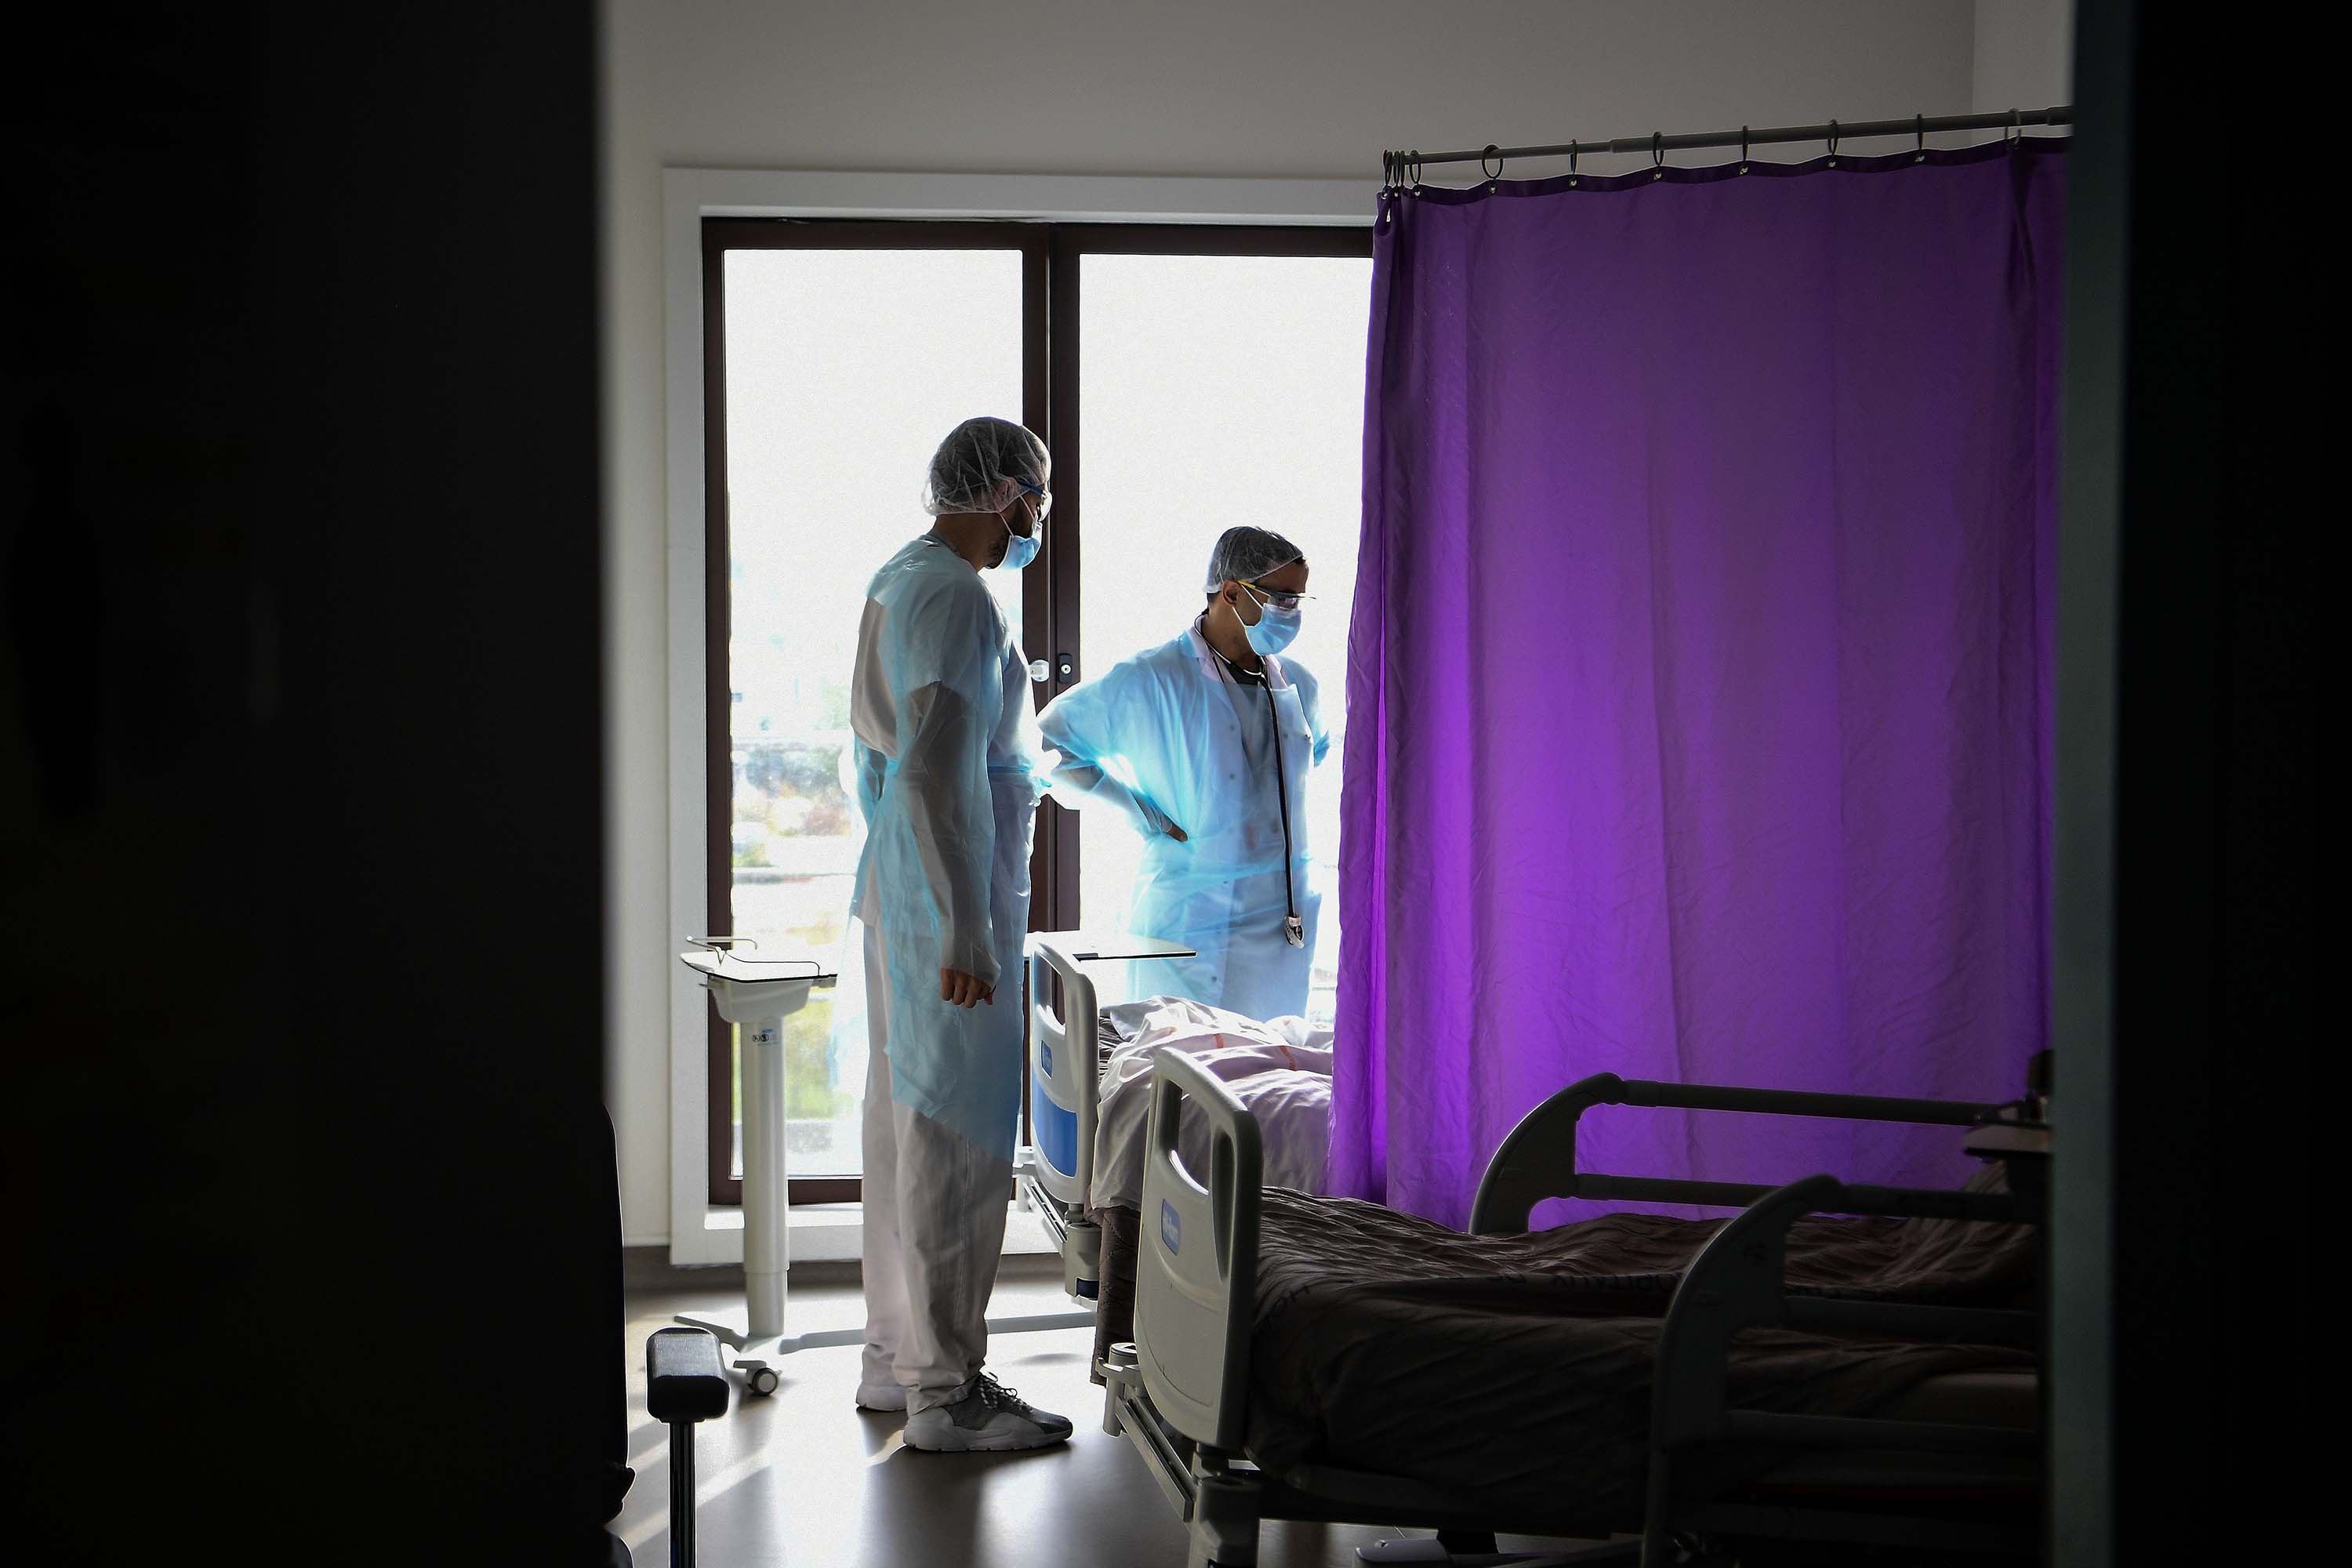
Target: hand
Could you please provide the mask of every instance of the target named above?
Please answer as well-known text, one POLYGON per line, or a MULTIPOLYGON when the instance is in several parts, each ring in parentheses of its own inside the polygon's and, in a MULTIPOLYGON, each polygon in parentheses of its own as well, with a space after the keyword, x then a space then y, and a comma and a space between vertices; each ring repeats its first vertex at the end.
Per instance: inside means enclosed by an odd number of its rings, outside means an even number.
POLYGON ((942 967, 940 973, 941 1000, 955 1006, 969 1008, 982 1003, 993 1004, 993 987, 975 975, 957 969, 942 967))

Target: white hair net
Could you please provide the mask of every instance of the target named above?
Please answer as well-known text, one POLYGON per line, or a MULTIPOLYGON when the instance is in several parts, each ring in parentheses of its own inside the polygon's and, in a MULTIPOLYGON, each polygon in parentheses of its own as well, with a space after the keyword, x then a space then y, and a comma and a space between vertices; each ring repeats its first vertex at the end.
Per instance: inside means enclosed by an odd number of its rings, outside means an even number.
POLYGON ((923 508, 929 516, 1003 511, 1025 484, 1044 490, 1050 476, 1051 460, 1044 441, 1018 423, 983 416, 961 423, 941 443, 931 462, 924 490, 923 508))
POLYGON ((1303 551, 1279 533, 1243 524, 1230 529, 1219 537, 1210 557, 1205 589, 1213 594, 1224 581, 1253 582, 1288 564, 1306 559, 1303 551))

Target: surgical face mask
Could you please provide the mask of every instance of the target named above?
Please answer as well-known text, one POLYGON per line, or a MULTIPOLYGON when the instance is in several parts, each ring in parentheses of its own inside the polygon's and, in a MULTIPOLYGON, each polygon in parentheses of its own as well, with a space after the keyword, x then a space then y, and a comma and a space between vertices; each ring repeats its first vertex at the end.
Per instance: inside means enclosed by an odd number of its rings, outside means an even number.
POLYGON ((1032 500, 1031 532, 1025 536, 1013 531, 1008 520, 1003 520, 1008 535, 1008 542, 1003 556, 997 564, 1002 568, 1017 571, 1024 568, 1035 559, 1041 547, 1045 517, 1043 509, 1032 500))
POLYGON ((1277 655, 1294 642, 1301 628, 1302 612, 1297 608, 1286 610, 1277 609, 1243 584, 1244 590, 1259 605, 1261 613, 1258 622, 1244 626, 1246 639, 1253 650, 1262 656, 1277 655))

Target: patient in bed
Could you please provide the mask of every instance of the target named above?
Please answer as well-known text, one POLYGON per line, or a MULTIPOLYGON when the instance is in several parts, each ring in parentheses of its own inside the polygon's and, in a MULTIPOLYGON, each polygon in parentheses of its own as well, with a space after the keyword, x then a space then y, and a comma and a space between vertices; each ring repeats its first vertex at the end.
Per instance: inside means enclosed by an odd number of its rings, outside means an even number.
MULTIPOLYGON (((1182 998, 1159 996, 1099 1010, 1099 1103, 1090 1211, 1102 1234, 1096 1358, 1097 1364, 1110 1344, 1131 1339, 1134 1268, 1153 1058, 1163 1051, 1181 1051, 1223 1080, 1257 1120, 1262 1138, 1264 1185, 1312 1193, 1321 1190, 1328 1150, 1332 1056, 1330 1030, 1311 1028, 1302 1016, 1261 1020, 1182 998)), ((1206 1130, 1196 1107, 1187 1104, 1179 1125, 1179 1152, 1191 1169, 1207 1168, 1206 1130)))
MULTIPOLYGON (((1162 996, 1103 1009, 1099 1016, 1103 1037, 1094 1182, 1088 1203, 1094 1208, 1139 1205, 1152 1058, 1162 1050, 1181 1051, 1229 1085, 1258 1119, 1264 1142, 1264 1184, 1319 1191, 1328 1143, 1332 1035, 1295 1016, 1264 1021, 1182 998, 1162 996)), ((1188 1106, 1180 1128, 1179 1149, 1192 1169, 1205 1168, 1206 1137, 1197 1111, 1188 1106)))

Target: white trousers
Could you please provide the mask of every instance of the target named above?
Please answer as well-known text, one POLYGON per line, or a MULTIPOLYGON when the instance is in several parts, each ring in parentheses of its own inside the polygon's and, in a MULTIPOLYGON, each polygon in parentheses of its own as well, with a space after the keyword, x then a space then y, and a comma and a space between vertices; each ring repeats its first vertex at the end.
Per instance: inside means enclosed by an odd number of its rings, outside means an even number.
POLYGON ((986 1310, 1001 1258, 1012 1184, 1010 1152, 986 1152, 945 1124, 894 1102, 887 1048, 890 994, 880 930, 871 921, 864 926, 870 1057, 863 1121, 863 1277, 867 1315, 861 1381, 869 1387, 903 1386, 909 1414, 951 1402, 982 1368, 986 1348, 986 1310))

